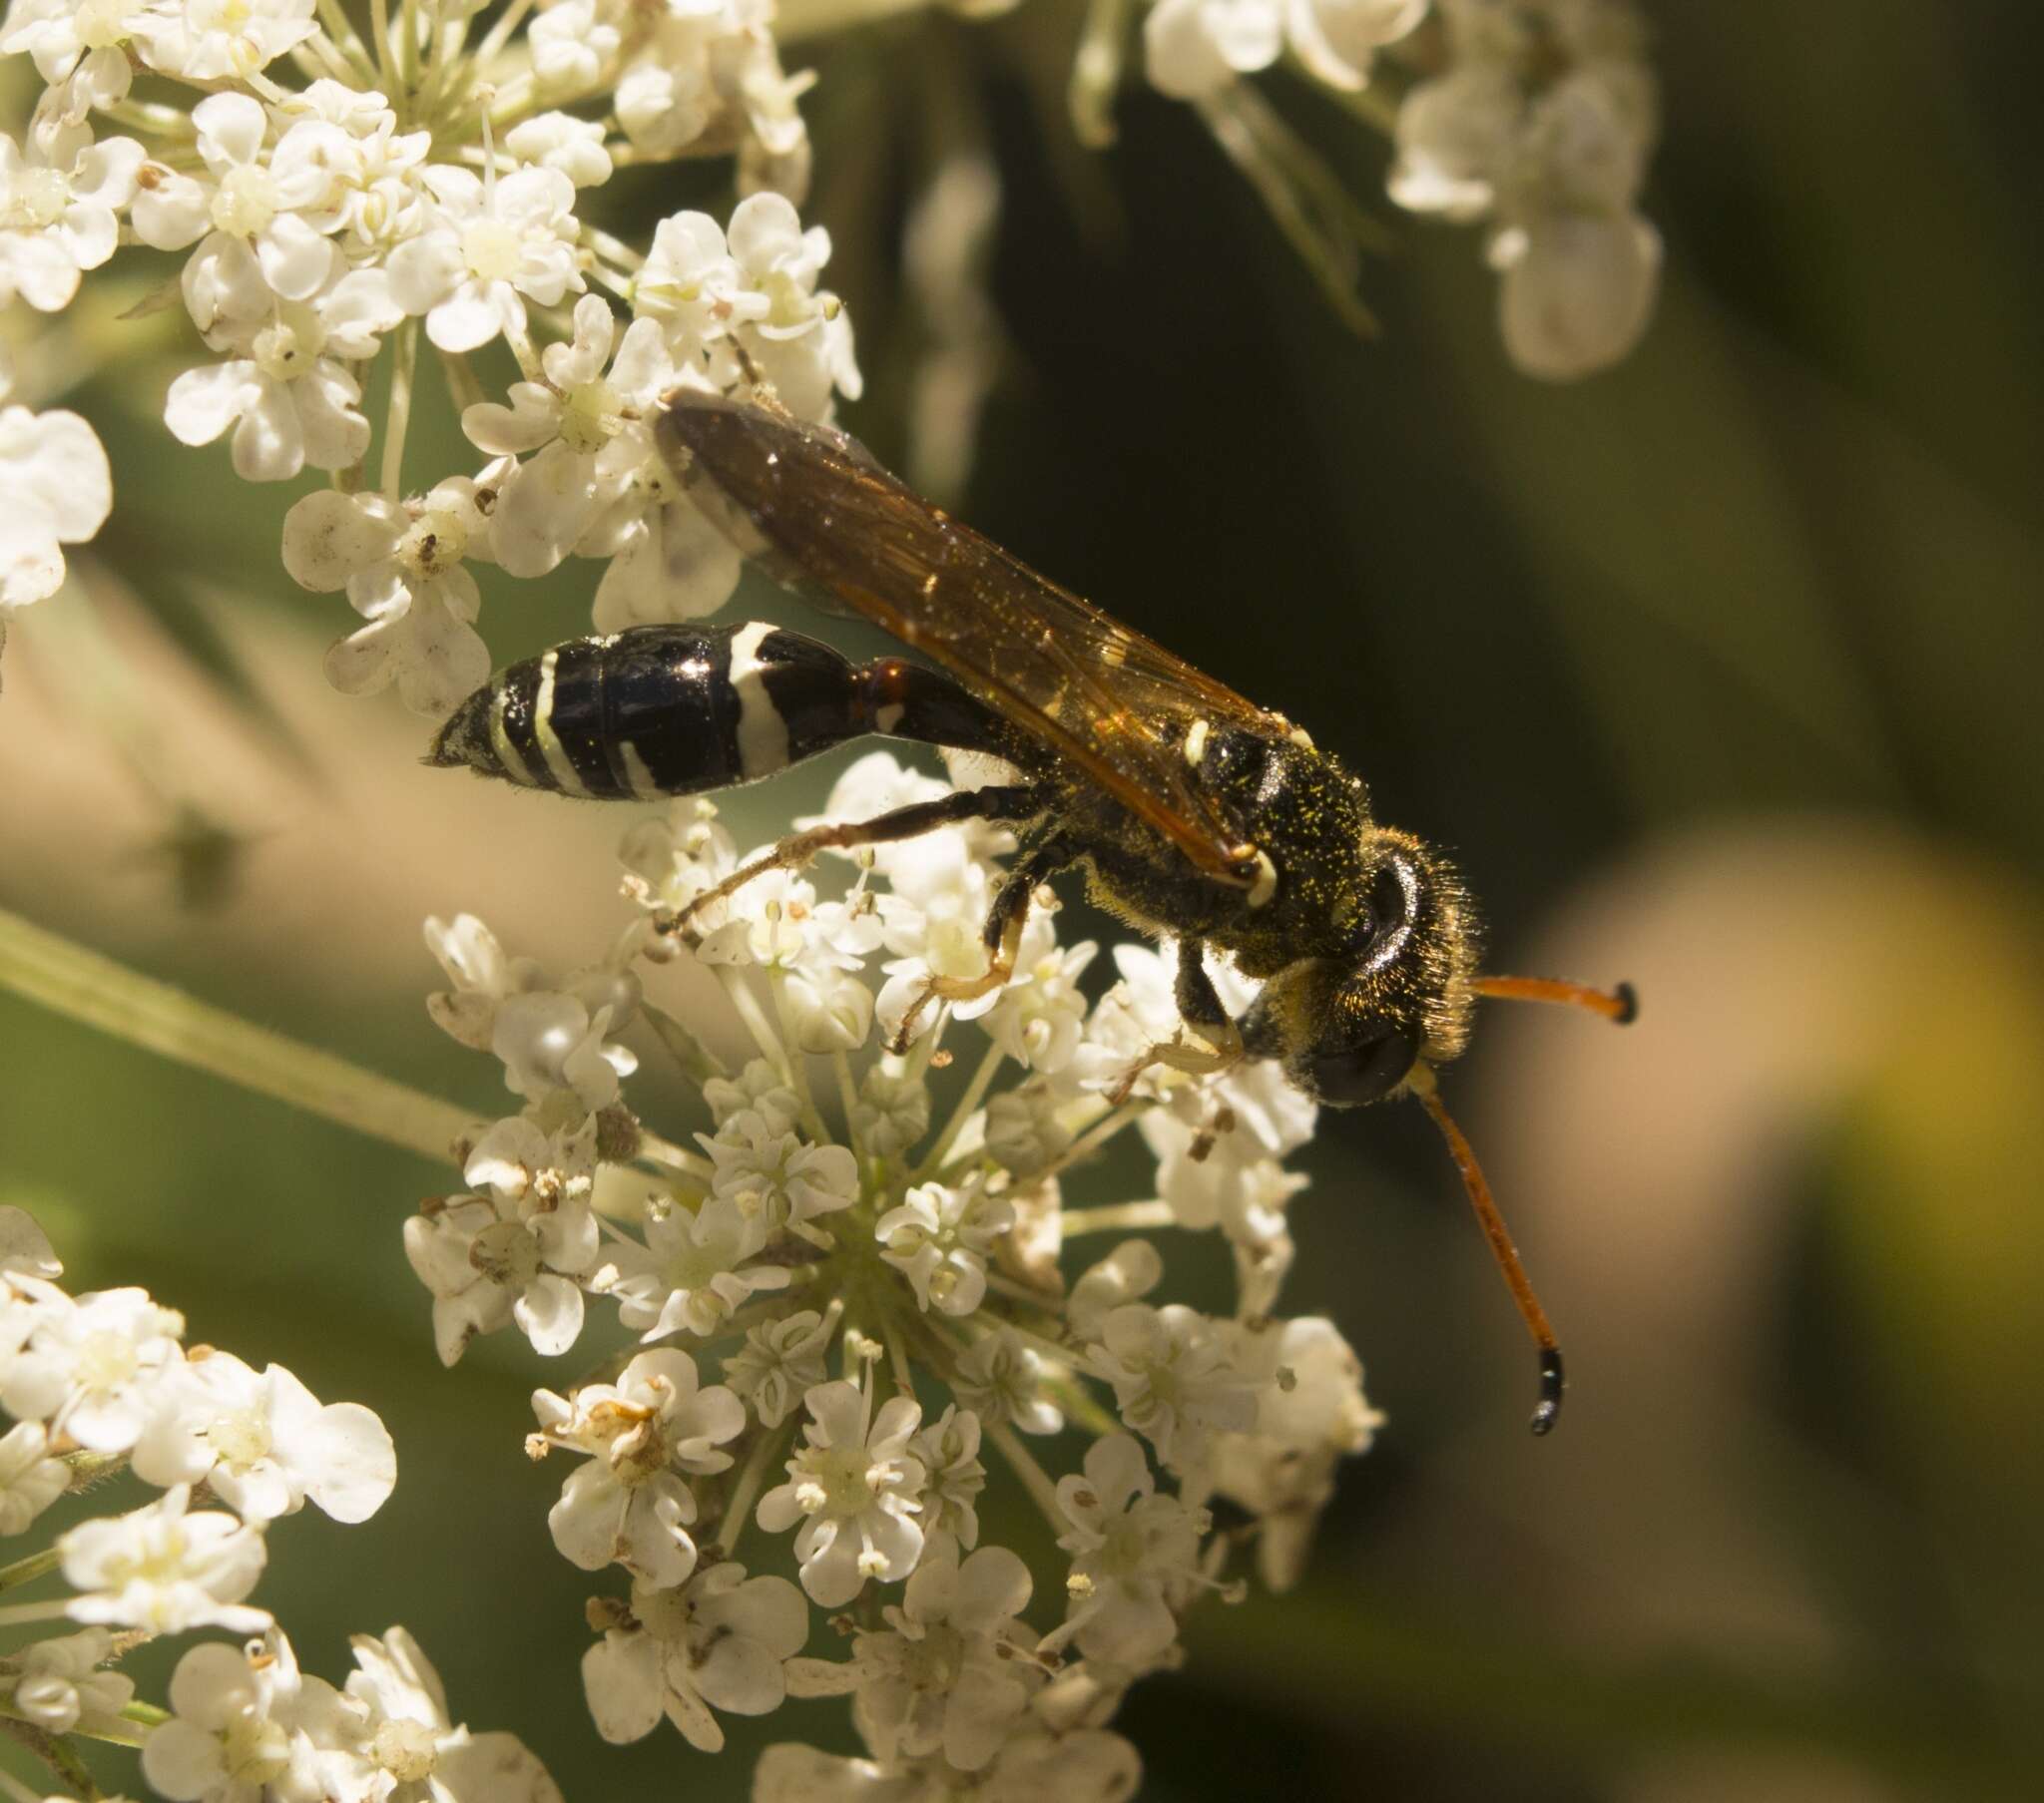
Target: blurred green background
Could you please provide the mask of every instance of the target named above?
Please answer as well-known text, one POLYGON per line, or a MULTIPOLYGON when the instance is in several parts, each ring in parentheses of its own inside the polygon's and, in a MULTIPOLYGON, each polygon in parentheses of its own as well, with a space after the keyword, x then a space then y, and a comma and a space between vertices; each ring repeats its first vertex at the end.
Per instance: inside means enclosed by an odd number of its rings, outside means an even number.
MULTIPOLYGON (((1666 290, 1645 346, 1618 372, 1563 390, 1506 367, 1473 234, 1409 222, 1366 280, 1382 341, 1348 339, 1188 111, 1136 94, 1113 152, 1087 159, 1049 118, 1074 20, 1031 5, 990 30, 928 18, 815 48, 816 218, 831 227, 871 391, 847 422, 899 459, 919 325, 898 278, 906 204, 942 135, 983 133, 1004 184, 990 282, 1007 348, 961 505, 998 540, 1258 699, 1288 711, 1368 775, 1382 813, 1453 848, 1488 910, 1496 965, 1641 986, 1636 1029, 1495 1009, 1449 1084, 1571 1355, 1571 1405, 1553 1440, 1525 1435, 1530 1361, 1443 1156, 1415 1110, 1329 1118, 1310 1152, 1288 1308, 1340 1322, 1390 1426, 1344 1477, 1301 1590, 1196 1616, 1188 1669, 1139 1688, 1120 1721, 1145 1751, 1148 1797, 1497 1798, 1642 1803, 2037 1796, 2044 1743, 2044 976, 2038 906, 2044 803, 2040 130, 2024 6, 1652 6, 1667 128, 1648 204, 1668 242, 1666 290)), ((0 901, 199 992, 484 1112, 505 1103, 488 1068, 426 1026, 420 914, 474 906, 519 950, 572 964, 610 931, 618 817, 428 774, 394 699, 347 703, 315 672, 345 610, 293 591, 273 561, 284 494, 250 489, 152 424, 165 382, 194 354, 163 328, 157 360, 81 390, 115 457, 118 503, 94 608, 56 601, 19 621, 0 698, 0 901)), ((543 1516, 562 1474, 525 1461, 526 1392, 555 1374, 500 1338, 442 1374, 397 1227, 439 1171, 0 998, 0 1197, 38 1212, 82 1287, 146 1283, 207 1339, 377 1408, 398 1438, 400 1490, 370 1526, 341 1532, 311 1512, 280 1526, 262 1590, 310 1668, 339 1677, 348 1633, 405 1621, 441 1665, 457 1719, 521 1732, 573 1796, 742 1796, 751 1746, 785 1736, 843 1745, 841 1704, 793 1705, 713 1762, 666 1733, 624 1751, 600 1745, 579 1696, 586 1578, 553 1554, 543 1516)), ((579 630, 594 570, 494 594, 483 624, 500 662, 579 630)), ((1384 153, 1300 87, 1279 98, 1368 195, 1384 153)), ((742 840, 817 801, 827 769, 733 802, 742 840)), ((652 173, 626 199, 647 217, 718 193, 652 173)), ((1138 1192, 1134 1160, 1080 1178, 1081 1200, 1138 1192)), ((446 430, 410 468, 467 467, 446 430)))

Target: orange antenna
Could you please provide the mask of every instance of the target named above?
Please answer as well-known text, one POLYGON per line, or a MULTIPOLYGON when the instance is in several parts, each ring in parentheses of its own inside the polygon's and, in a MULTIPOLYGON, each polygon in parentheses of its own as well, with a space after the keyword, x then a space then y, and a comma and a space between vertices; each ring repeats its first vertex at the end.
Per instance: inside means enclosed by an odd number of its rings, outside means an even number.
POLYGON ((1631 983, 1622 983, 1610 990, 1554 979, 1504 976, 1477 977, 1471 985, 1475 994, 1483 997, 1566 1005, 1582 1008, 1623 1027, 1638 1019, 1638 997, 1631 983))
POLYGON ((1539 1400, 1529 1425, 1536 1436, 1549 1433, 1558 1419, 1564 1386, 1563 1361, 1553 1330, 1526 1274, 1513 1241, 1470 1144, 1438 1096, 1430 1068, 1420 1063, 1406 1080, 1436 1125, 1459 1171, 1476 1217, 1539 1353, 1539 1400))

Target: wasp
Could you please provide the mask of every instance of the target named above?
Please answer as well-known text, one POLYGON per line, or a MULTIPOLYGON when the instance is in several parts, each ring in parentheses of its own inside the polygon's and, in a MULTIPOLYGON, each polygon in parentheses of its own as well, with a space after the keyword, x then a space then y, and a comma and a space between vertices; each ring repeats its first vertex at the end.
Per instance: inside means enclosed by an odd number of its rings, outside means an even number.
POLYGON ((917 655, 855 663, 820 641, 766 624, 648 626, 564 645, 505 671, 464 702, 439 731, 429 761, 578 796, 636 798, 684 795, 752 782, 865 733, 916 741, 992 760, 997 778, 860 822, 830 822, 792 835, 692 904, 692 914, 770 868, 797 866, 822 851, 896 841, 969 820, 1009 825, 1019 845, 983 927, 989 968, 976 980, 932 978, 917 1005, 972 999, 1005 983, 1038 889, 1067 872, 1083 873, 1091 899, 1130 925, 1177 944, 1176 1000, 1186 1030, 1127 1074, 1121 1095, 1150 1064, 1213 1073, 1244 1059, 1277 1061, 1292 1084, 1327 1107, 1415 1096, 1438 1126, 1539 1354, 1537 1434, 1553 1427, 1563 1391, 1562 1354, 1471 1149, 1439 1098, 1433 1074, 1463 1051, 1480 996, 1569 1002, 1624 1023, 1636 1012, 1631 990, 1478 975, 1478 927, 1470 895, 1450 860, 1415 835, 1376 821, 1363 780, 1282 715, 1258 706, 1052 582, 899 482, 843 432, 796 420, 766 398, 746 401, 680 389, 665 400, 656 435, 675 475, 758 563, 834 611, 865 617, 917 655), (1207 967, 1212 950, 1264 987, 1239 1020, 1224 1007, 1207 967))

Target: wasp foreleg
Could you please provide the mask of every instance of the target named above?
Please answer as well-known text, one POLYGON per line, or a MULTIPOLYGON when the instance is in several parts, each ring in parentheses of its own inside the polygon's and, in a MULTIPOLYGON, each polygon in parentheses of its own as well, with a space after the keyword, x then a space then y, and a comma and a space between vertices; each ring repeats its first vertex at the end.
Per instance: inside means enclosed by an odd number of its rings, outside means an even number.
POLYGON ((972 1001, 1003 986, 1012 974, 1035 889, 1076 861, 1078 851, 1063 837, 1051 837, 1029 851, 1003 881, 990 908, 982 935, 989 966, 981 977, 965 979, 932 975, 910 1006, 890 1042, 890 1051, 904 1051, 924 1010, 934 1001, 972 1001))
POLYGON ((687 904, 673 919, 668 931, 680 930, 704 908, 723 900, 769 870, 802 867, 821 851, 853 849, 865 845, 902 841, 966 821, 1017 822, 1042 812, 1045 798, 1035 786, 995 785, 955 792, 930 801, 906 805, 862 822, 826 822, 785 837, 771 848, 687 904))
POLYGON ((1182 1032, 1170 1042, 1152 1045, 1141 1059, 1126 1071, 1108 1098, 1115 1107, 1125 1103, 1142 1075, 1156 1065, 1198 1076, 1215 1075, 1241 1062, 1246 1054, 1241 1032, 1221 1001, 1205 965, 1203 941, 1189 937, 1179 941, 1179 965, 1174 995, 1183 1023, 1208 1044, 1195 1046, 1182 1032))

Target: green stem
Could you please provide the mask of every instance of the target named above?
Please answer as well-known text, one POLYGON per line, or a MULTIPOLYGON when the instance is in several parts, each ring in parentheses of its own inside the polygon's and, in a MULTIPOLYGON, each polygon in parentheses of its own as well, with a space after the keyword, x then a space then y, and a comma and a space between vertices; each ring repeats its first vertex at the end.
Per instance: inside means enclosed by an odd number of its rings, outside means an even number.
POLYGON ((1004 1422, 991 1424, 986 1429, 987 1436, 1021 1479, 1051 1528, 1058 1533, 1069 1527, 1057 1499, 1056 1488, 1034 1456, 1027 1451, 1013 1427, 1004 1422))
POLYGON ((20 1559, 0 1569, 0 1592, 31 1582, 57 1569, 60 1562, 58 1552, 53 1548, 20 1559))
POLYGON ((388 0, 371 0, 371 22, 377 66, 384 91, 398 111, 400 124, 409 123, 407 98, 400 89, 397 64, 390 37, 388 0))
POLYGON ((395 504, 402 499, 401 472, 417 364, 419 320, 407 318, 394 337, 393 365, 389 391, 381 469, 381 484, 386 497, 395 504))
POLYGON ((159 982, 0 909, 0 988, 123 1040, 443 1164, 475 1127, 475 1115, 249 1022, 159 982))
POLYGON ((376 72, 367 50, 339 0, 317 0, 318 9, 326 34, 365 84, 373 86, 376 81, 376 72))
POLYGON ((104 1794, 97 1785, 78 1750, 67 1737, 55 1735, 35 1724, 11 1717, 0 1716, 0 1730, 13 1738, 51 1770, 80 1803, 98 1803, 104 1794))
POLYGON ((783 44, 825 36, 926 8, 931 0, 780 0, 775 21, 775 36, 783 44))
POLYGON ((719 1545, 726 1560, 734 1558, 766 1471, 777 1455, 783 1452, 793 1430, 790 1422, 764 1434, 741 1470, 718 1531, 719 1545))
POLYGON ((999 1042, 992 1042, 930 1151, 908 1177, 910 1185, 929 1180, 930 1174, 938 1168, 970 1117, 980 1106, 1006 1055, 999 1042))
POLYGON ((1061 1236, 1066 1239, 1101 1231, 1138 1230, 1171 1227, 1179 1224, 1171 1204, 1160 1197, 1118 1204, 1063 1210, 1059 1217, 1061 1236))

